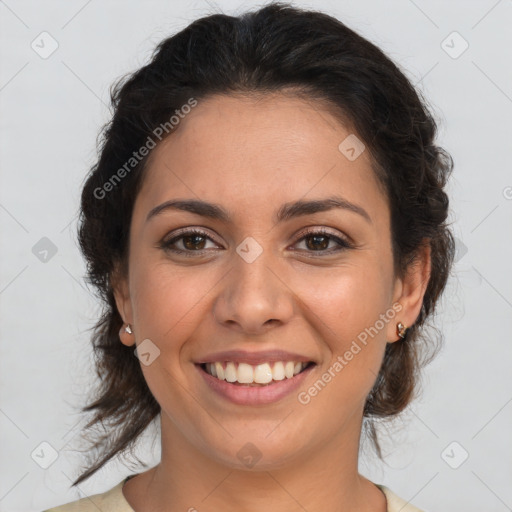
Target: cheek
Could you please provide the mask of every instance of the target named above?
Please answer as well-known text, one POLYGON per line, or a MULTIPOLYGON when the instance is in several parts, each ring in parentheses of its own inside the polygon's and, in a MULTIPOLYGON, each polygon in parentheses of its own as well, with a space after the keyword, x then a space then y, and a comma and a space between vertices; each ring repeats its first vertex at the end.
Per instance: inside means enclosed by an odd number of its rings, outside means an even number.
POLYGON ((387 280, 379 272, 379 266, 369 267, 368 266, 339 268, 326 273, 317 270, 315 275, 297 281, 293 288, 304 304, 302 313, 321 339, 323 356, 321 377, 324 382, 333 382, 327 386, 331 389, 322 395, 327 407, 329 403, 327 396, 333 393, 337 395, 337 399, 347 403, 351 401, 360 402, 371 389, 381 363, 386 343, 386 329, 389 319, 381 320, 382 316, 389 307, 388 300, 389 293, 387 280))
POLYGON ((315 324, 323 325, 326 330, 332 334, 325 339, 334 338, 333 345, 342 350, 346 342, 355 337, 366 328, 372 326, 388 306, 389 292, 389 284, 378 265, 349 264, 329 269, 319 268, 308 271, 308 275, 296 276, 296 282, 290 286, 305 305, 304 314, 309 310, 311 322, 316 317, 315 324))
POLYGON ((146 258, 141 265, 134 265, 134 270, 131 277, 135 294, 132 294, 134 321, 137 326, 138 342, 148 338, 159 348, 159 354, 149 366, 142 366, 145 379, 153 395, 165 410, 172 410, 190 409, 189 416, 193 416, 194 406, 183 395, 183 382, 189 377, 183 374, 184 369, 180 363, 180 355, 187 341, 194 337, 194 332, 205 319, 205 306, 216 281, 210 272, 199 272, 199 267, 186 269, 165 261, 151 262, 146 258))
POLYGON ((214 272, 201 272, 192 268, 187 269, 165 262, 151 263, 147 262, 138 266, 133 275, 133 296, 134 319, 144 337, 157 340, 182 339, 199 324, 205 313, 203 303, 208 300, 209 294, 215 285, 214 272))

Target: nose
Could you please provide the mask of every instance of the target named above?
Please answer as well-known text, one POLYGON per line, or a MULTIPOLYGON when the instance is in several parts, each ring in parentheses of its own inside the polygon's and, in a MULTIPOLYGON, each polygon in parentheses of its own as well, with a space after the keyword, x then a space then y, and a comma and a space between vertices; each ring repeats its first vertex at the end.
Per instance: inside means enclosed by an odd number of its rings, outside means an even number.
POLYGON ((222 287, 217 298, 214 303, 214 317, 218 323, 241 332, 254 335, 263 334, 271 328, 286 324, 292 317, 294 313, 293 292, 285 281, 284 276, 280 274, 274 256, 268 251, 264 251, 257 259, 249 263, 235 253, 233 266, 222 281, 222 287))

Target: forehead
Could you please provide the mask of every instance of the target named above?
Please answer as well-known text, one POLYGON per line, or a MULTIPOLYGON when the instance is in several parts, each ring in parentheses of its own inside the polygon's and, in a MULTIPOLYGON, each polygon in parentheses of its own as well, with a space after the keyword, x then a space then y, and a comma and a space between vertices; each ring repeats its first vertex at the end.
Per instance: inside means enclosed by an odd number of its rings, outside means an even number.
POLYGON ((218 95, 199 101, 197 106, 181 119, 176 130, 152 151, 143 185, 137 201, 146 211, 158 204, 172 198, 194 198, 220 203, 228 202, 227 206, 231 211, 253 209, 260 211, 270 208, 275 209, 282 203, 310 197, 317 198, 335 193, 355 202, 372 202, 375 208, 385 207, 385 200, 372 168, 368 152, 364 151, 355 159, 350 159, 340 149, 340 144, 356 136, 351 128, 333 115, 326 104, 279 93, 254 96, 234 96, 218 95))

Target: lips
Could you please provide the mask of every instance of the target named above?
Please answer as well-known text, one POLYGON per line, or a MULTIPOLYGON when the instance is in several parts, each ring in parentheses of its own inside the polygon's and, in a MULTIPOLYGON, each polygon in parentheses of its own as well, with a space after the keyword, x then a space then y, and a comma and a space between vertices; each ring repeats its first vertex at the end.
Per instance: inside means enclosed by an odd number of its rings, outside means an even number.
MULTIPOLYGON (((206 386, 209 394, 212 390, 214 394, 237 405, 256 406, 269 405, 279 401, 292 394, 315 371, 316 364, 309 364, 302 371, 290 378, 286 378, 279 381, 272 381, 266 384, 244 384, 236 382, 229 382, 210 375, 200 364, 194 365, 206 386)), ((210 395, 208 394, 208 400, 210 400, 210 395)))

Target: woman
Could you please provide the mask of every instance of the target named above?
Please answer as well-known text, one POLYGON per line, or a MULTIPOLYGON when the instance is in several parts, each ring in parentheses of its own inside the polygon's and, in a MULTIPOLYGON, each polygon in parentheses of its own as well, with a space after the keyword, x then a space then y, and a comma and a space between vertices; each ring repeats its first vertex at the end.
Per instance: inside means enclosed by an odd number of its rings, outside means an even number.
POLYGON ((362 427, 367 428, 379 453, 374 418, 391 418, 406 408, 413 396, 418 372, 431 342, 422 331, 445 286, 453 260, 454 242, 447 225, 448 199, 443 189, 453 166, 450 156, 435 144, 436 125, 426 105, 401 71, 376 47, 329 15, 274 3, 239 17, 215 15, 197 20, 181 32, 160 43, 151 62, 117 85, 112 94, 114 115, 105 132, 99 161, 93 168, 82 191, 79 242, 88 264, 88 278, 100 291, 106 307, 93 338, 101 384, 86 411, 96 411, 88 427, 103 423, 111 428, 91 446, 100 454, 73 484, 80 484, 115 456, 126 451, 153 420, 160 420, 162 457, 158 466, 127 478, 107 492, 50 510, 161 511, 301 510, 418 511, 384 486, 372 482, 358 473, 358 453, 362 427))

